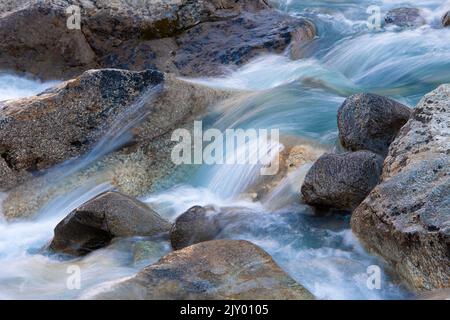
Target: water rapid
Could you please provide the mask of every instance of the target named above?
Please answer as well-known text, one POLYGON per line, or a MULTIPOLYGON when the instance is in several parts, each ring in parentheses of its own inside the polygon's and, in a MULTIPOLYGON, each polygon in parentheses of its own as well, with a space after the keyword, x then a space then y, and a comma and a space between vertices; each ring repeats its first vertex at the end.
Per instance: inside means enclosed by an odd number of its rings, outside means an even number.
MULTIPOLYGON (((393 0, 332 1, 328 0, 303 1, 299 0, 274 0, 280 9, 294 16, 304 16, 314 21, 318 29, 318 37, 314 43, 304 48, 304 59, 293 61, 286 54, 261 56, 223 77, 190 79, 186 80, 214 87, 248 90, 248 93, 213 106, 210 113, 205 119, 205 126, 222 130, 229 128, 279 129, 283 137, 294 137, 324 151, 338 148, 337 139, 336 110, 348 95, 364 91, 388 96, 413 107, 423 95, 441 84, 450 82, 450 28, 438 28, 438 20, 444 11, 450 9, 450 1, 434 0, 413 1, 393 0), (367 30, 367 8, 371 5, 379 5, 383 12, 401 5, 409 5, 422 8, 427 14, 428 25, 415 29, 402 30, 394 27, 386 27, 374 32, 367 30)), ((309 164, 285 177, 277 186, 261 199, 252 199, 248 194, 248 188, 258 182, 259 167, 254 165, 201 165, 171 188, 148 194, 141 199, 171 221, 194 205, 213 205, 219 208, 240 207, 258 214, 259 220, 242 218, 238 225, 230 225, 219 237, 250 240, 268 251, 282 268, 320 299, 385 299, 408 298, 411 294, 402 287, 382 261, 363 250, 349 228, 349 217, 332 215, 316 216, 308 206, 298 203, 298 189, 309 164), (377 264, 383 270, 381 290, 371 290, 366 286, 367 268, 377 264)), ((75 207, 112 186, 103 179, 90 179, 83 185, 53 199, 32 220, 10 223, 0 220, 0 299, 22 298, 78 298, 102 283, 133 275, 145 265, 155 261, 169 251, 169 243, 162 241, 152 257, 137 262, 134 255, 136 245, 144 239, 119 239, 110 246, 75 261, 48 255, 42 250, 52 237, 54 226, 75 207), (80 265, 83 270, 83 290, 66 290, 67 267, 74 264, 80 265)), ((126 140, 126 131, 145 115, 138 101, 134 110, 140 110, 124 121, 100 142, 95 150, 79 161, 63 165, 63 170, 67 175, 57 175, 60 180, 106 154, 126 140)), ((0 101, 35 94, 54 84, 3 73, 0 76, 0 101)))

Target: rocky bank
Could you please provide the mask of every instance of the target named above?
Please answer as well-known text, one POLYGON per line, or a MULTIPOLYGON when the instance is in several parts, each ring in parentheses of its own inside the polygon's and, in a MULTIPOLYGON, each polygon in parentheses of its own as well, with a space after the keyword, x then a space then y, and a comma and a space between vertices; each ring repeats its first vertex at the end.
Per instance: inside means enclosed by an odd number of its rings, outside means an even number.
POLYGON ((118 0, 111 1, 107 0, 30 0, 21 2, 17 5, 0 4, 0 68, 33 74, 41 78, 71 79, 91 68, 118 68, 138 71, 153 68, 186 76, 201 76, 222 74, 228 69, 242 64, 259 54, 266 52, 280 53, 291 45, 293 54, 298 57, 305 42, 314 38, 317 29, 311 22, 302 18, 294 18, 273 10, 266 0, 178 0, 150 2, 118 0), (74 15, 80 13, 80 28, 76 27, 74 15), (67 10, 75 5, 78 11, 67 10))
POLYGON ((381 183, 373 189, 369 195, 353 213, 351 222, 353 231, 369 250, 385 258, 411 287, 417 290, 445 288, 450 286, 450 187, 449 166, 450 144, 450 85, 445 84, 423 97, 414 110, 411 118, 401 130, 398 136, 391 145, 384 163, 381 183))

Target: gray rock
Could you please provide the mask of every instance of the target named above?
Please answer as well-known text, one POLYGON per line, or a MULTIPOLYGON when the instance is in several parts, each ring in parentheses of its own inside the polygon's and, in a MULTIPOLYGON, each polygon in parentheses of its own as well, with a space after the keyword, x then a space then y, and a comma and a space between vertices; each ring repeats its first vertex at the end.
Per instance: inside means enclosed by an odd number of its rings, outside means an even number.
POLYGON ((96 288, 91 294, 87 294, 82 298, 93 299, 101 299, 174 300, 203 300, 220 299, 233 300, 237 299, 298 300, 310 300, 315 298, 310 293, 286 274, 272 259, 268 254, 257 246, 247 241, 231 240, 214 240, 194 245, 171 253, 161 259, 158 263, 148 266, 135 276, 104 287, 96 288))
POLYGON ((217 213, 214 208, 208 207, 194 206, 178 217, 173 225, 170 233, 171 245, 174 250, 178 250, 186 247, 190 245, 206 241, 213 240, 220 233, 221 229, 220 225, 216 217, 217 213))
POLYGON ((167 233, 170 229, 170 223, 163 219, 159 215, 144 204, 134 199, 117 192, 108 192, 98 196, 79 207, 72 212, 55 227, 54 236, 49 248, 55 252, 79 256, 87 254, 97 249, 107 246, 113 238, 118 237, 147 236, 159 236, 167 233))
POLYGON ((340 142, 344 147, 353 151, 362 150, 369 150, 382 155, 386 155, 390 144, 394 139, 400 129, 409 119, 411 112, 409 108, 393 100, 374 94, 363 93, 354 95, 346 99, 338 111, 338 125, 340 142))
POLYGON ((245 208, 233 207, 229 207, 219 208, 211 206, 202 207, 200 206, 194 206, 178 217, 172 227, 170 235, 171 245, 174 250, 178 250, 194 244, 220 238, 230 232, 236 233, 237 229, 246 227, 251 224, 250 220, 253 222, 257 218, 256 213, 245 208))
POLYGON ((450 281, 450 182, 449 171, 450 139, 450 86, 446 83, 424 97, 415 108, 412 117, 402 129, 391 146, 383 168, 382 181, 369 195, 353 213, 351 222, 353 231, 369 250, 383 257, 396 269, 399 274, 414 290, 429 290, 449 287, 450 281))
POLYGON ((292 42, 294 49, 315 36, 315 28, 310 22, 302 18, 294 18, 271 9, 265 0, 182 0, 170 1, 96 0, 63 0, 27 1, 21 0, 17 6, 0 2, 0 36, 0 68, 31 73, 42 78, 70 79, 84 71, 93 68, 117 68, 133 70, 142 70, 156 67, 162 71, 192 76, 219 74, 226 68, 239 65, 258 54, 265 52, 280 52, 292 42), (67 28, 68 15, 65 10, 71 5, 78 5, 81 10, 81 30, 71 30, 67 28))
POLYGON ((301 188, 301 192, 304 200, 307 204, 320 207, 327 207, 345 210, 351 210, 358 206, 375 186, 379 181, 383 160, 380 156, 369 151, 358 151, 339 154, 326 154, 322 156, 316 161, 307 174, 301 188))
POLYGON ((76 79, 64 83, 35 97, 0 102, 0 148, 4 169, 6 164, 10 171, 17 173, 17 181, 10 179, 6 176, 0 176, 0 189, 4 190, 14 186, 18 182, 34 173, 48 168, 71 158, 77 157, 91 149, 111 126, 130 106, 137 98, 151 88, 163 83, 164 75, 160 72, 152 70, 138 72, 110 69, 88 71, 76 79))
POLYGON ((191 125, 195 119, 202 116, 209 106, 232 95, 231 91, 213 89, 177 79, 170 75, 164 75, 157 71, 134 72, 122 70, 107 69, 88 71, 78 78, 64 83, 38 96, 0 103, 3 107, 0 111, 0 171, 6 173, 0 177, 0 190, 8 190, 8 195, 3 204, 3 213, 8 218, 30 216, 56 195, 70 192, 94 175, 96 180, 101 176, 122 192, 135 197, 151 190, 158 181, 172 172, 174 167, 171 157, 172 146, 171 135, 174 129, 191 125), (133 138, 127 144, 106 152, 104 147, 100 148, 106 155, 91 163, 82 171, 63 181, 57 181, 65 172, 54 172, 52 167, 73 158, 91 152, 93 147, 99 148, 100 141, 121 132, 128 125, 133 138))
POLYGON ((402 7, 404 8, 398 8, 390 10, 386 13, 385 20, 386 24, 393 24, 402 27, 418 27, 426 24, 426 21, 421 10, 417 8, 402 7))
POLYGON ((442 24, 445 28, 446 27, 450 26, 450 11, 449 11, 447 12, 446 12, 444 16, 442 18, 442 24))

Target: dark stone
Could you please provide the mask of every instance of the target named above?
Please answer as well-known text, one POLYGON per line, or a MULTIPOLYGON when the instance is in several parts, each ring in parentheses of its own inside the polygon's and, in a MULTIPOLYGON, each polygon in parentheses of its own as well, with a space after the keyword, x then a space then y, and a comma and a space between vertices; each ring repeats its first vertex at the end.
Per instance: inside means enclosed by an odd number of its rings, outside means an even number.
POLYGON ((172 227, 170 234, 171 243, 174 250, 178 250, 193 244, 210 240, 212 240, 220 233, 221 228, 217 219, 216 218, 217 213, 213 208, 207 207, 195 206, 190 209, 178 217, 172 227))
POLYGON ((411 112, 409 108, 393 100, 374 94, 363 93, 351 96, 346 99, 338 111, 338 125, 340 142, 344 147, 353 151, 362 150, 369 150, 382 155, 386 155, 390 144, 394 139, 403 125, 407 122, 410 116, 411 112))
POLYGON ((322 156, 316 161, 307 174, 301 188, 301 192, 305 203, 315 206, 345 210, 351 210, 358 206, 377 184, 381 173, 383 159, 378 155, 369 151, 358 151, 339 154, 326 154, 322 156))
POLYGON ((186 247, 190 245, 206 241, 217 239, 230 233, 237 234, 244 232, 252 223, 257 217, 257 213, 246 208, 232 207, 225 207, 219 208, 211 206, 194 206, 178 217, 172 227, 170 235, 171 243, 174 250, 178 250, 186 247))
POLYGON ((403 8, 399 8, 393 9, 387 12, 385 19, 386 24, 393 24, 402 27, 418 27, 426 24, 426 21, 422 14, 421 10, 417 8, 411 8, 405 7, 403 8))
POLYGON ((223 68, 239 65, 261 53, 268 52, 281 52, 291 43, 296 56, 299 52, 298 48, 315 36, 315 29, 312 23, 303 18, 295 18, 271 9, 266 0, 205 0, 201 1, 187 0, 171 3, 140 1, 93 1, 63 0, 43 1, 21 0, 17 6, 7 3, 0 3, 0 49, 0 68, 30 73, 45 79, 70 79, 89 69, 96 68, 119 68, 137 71, 156 67, 162 71, 191 76, 219 74, 223 73, 223 68), (66 27, 68 16, 65 11, 73 3, 81 8, 81 30, 71 30, 66 27))
POLYGON ((265 10, 257 13, 243 13, 238 17, 230 20, 204 23, 194 27, 184 33, 177 38, 178 49, 175 59, 175 64, 182 75, 212 76, 222 74, 227 68, 240 66, 263 52, 281 53, 291 42, 296 50, 295 57, 299 58, 299 47, 307 41, 313 39, 315 35, 315 26, 307 20, 287 17, 282 14, 269 10, 265 10))
POLYGON ((117 192, 108 192, 100 195, 89 201, 73 211, 62 221, 55 227, 54 236, 49 248, 55 252, 79 256, 85 255, 97 249, 107 246, 113 238, 118 237, 145 236, 159 236, 167 233, 170 228, 170 224, 156 213, 144 204, 134 199, 117 192))

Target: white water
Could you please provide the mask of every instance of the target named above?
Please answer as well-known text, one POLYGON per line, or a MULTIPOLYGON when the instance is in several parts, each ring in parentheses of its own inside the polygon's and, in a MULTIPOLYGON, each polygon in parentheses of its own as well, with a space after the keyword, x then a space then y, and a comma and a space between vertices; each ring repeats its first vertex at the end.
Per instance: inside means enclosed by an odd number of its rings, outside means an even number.
MULTIPOLYGON (((312 140, 333 149, 337 138, 336 111, 346 96, 356 92, 365 91, 386 95, 413 106, 423 94, 450 80, 450 29, 438 28, 438 21, 444 11, 450 9, 450 2, 441 0, 411 1, 388 0, 382 1, 324 1, 279 0, 282 9, 293 15, 302 14, 313 20, 318 27, 319 37, 311 47, 305 48, 307 58, 293 62, 284 55, 269 55, 260 57, 225 77, 210 79, 188 79, 208 86, 247 89, 253 92, 216 106, 209 117, 209 126, 221 129, 230 128, 280 129, 281 133, 312 140), (429 25, 413 30, 385 28, 375 33, 368 32, 365 26, 367 7, 373 4, 381 5, 383 11, 406 4, 422 7, 427 13, 429 25)), ((320 217, 313 215, 310 208, 298 203, 298 187, 309 163, 285 180, 261 201, 249 201, 245 193, 247 187, 258 178, 258 166, 229 167, 225 166, 202 166, 177 186, 148 196, 143 199, 162 215, 172 220, 194 205, 214 205, 218 207, 240 207, 256 212, 259 218, 255 221, 243 218, 238 225, 230 226, 220 237, 251 240, 267 250, 285 271, 321 299, 383 299, 408 297, 407 293, 383 271, 382 290, 369 290, 366 285, 367 267, 373 264, 379 265, 385 270, 381 261, 369 255, 361 248, 349 229, 349 218, 340 216, 320 217)), ((84 186, 52 201, 43 209, 35 220, 15 223, 0 222, 0 299, 17 298, 77 298, 101 283, 132 275, 144 265, 153 262, 168 250, 168 243, 163 244, 164 250, 138 264, 133 261, 133 248, 141 239, 121 239, 107 248, 75 261, 47 255, 42 249, 51 238, 53 228, 72 209, 111 186, 97 180, 87 182, 84 186), (82 290, 67 290, 67 266, 77 263, 82 269, 82 290)), ((0 74, 0 101, 35 94, 52 85, 10 75, 0 74)), ((79 162, 62 167, 73 172, 110 151, 115 146, 108 142, 100 144, 94 151, 79 162)), ((126 124, 116 130, 112 137, 126 137, 126 124)))
POLYGON ((35 95, 59 83, 58 81, 51 81, 43 82, 27 78, 0 72, 0 101, 5 100, 14 99, 31 96, 35 95))

